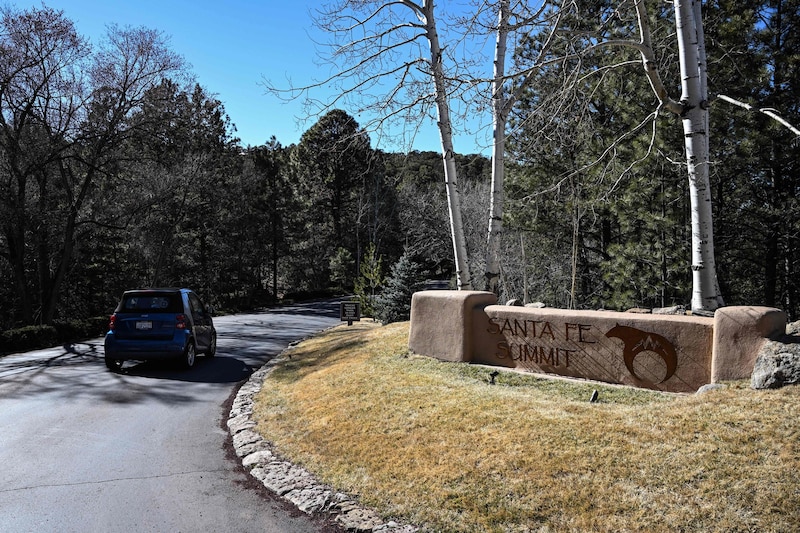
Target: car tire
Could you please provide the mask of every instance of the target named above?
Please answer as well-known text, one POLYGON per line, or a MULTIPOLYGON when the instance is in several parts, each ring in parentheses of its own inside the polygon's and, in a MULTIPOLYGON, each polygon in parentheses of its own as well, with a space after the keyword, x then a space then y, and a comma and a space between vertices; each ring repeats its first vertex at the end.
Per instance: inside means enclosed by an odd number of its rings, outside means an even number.
POLYGON ((121 372, 123 363, 124 361, 120 359, 116 359, 108 357, 105 357, 105 364, 110 371, 115 372, 121 372))
POLYGON ((212 358, 216 355, 217 343, 217 338, 215 333, 213 334, 212 335, 211 340, 208 348, 206 352, 205 353, 206 357, 211 358, 212 358))
POLYGON ((184 368, 189 369, 193 367, 195 363, 196 359, 196 351, 194 343, 190 341, 187 345, 184 353, 181 358, 181 364, 184 368))

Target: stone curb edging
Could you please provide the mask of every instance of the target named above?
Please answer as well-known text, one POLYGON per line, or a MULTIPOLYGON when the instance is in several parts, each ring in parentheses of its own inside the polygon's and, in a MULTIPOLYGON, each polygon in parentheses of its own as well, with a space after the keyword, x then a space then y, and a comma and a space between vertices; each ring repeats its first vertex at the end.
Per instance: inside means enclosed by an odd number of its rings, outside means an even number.
POLYGON ((335 517, 335 522, 348 531, 371 532, 410 533, 418 531, 418 527, 385 520, 374 511, 361 506, 354 497, 336 491, 320 482, 308 471, 276 456, 270 443, 254 430, 256 424, 252 417, 255 397, 261 389, 265 377, 287 357, 282 354, 268 362, 251 376, 249 380, 240 388, 233 402, 227 423, 235 451, 245 469, 268 489, 288 501, 307 514, 327 514, 335 517))

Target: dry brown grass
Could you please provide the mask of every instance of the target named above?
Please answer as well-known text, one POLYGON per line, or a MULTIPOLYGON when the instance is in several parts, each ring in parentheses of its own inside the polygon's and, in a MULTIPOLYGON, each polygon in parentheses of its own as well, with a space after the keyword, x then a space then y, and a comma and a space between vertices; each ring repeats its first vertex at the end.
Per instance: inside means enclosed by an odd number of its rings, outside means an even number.
POLYGON ((800 531, 800 387, 790 387, 775 391, 755 391, 742 384, 700 395, 679 396, 592 384, 546 380, 514 373, 502 373, 494 386, 488 384, 489 369, 407 355, 408 322, 381 327, 363 322, 352 327, 342 326, 297 346, 288 362, 271 373, 257 400, 258 429, 285 456, 307 467, 326 483, 360 497, 361 501, 387 516, 439 531, 800 531), (593 388, 600 390, 599 403, 587 402, 593 388))

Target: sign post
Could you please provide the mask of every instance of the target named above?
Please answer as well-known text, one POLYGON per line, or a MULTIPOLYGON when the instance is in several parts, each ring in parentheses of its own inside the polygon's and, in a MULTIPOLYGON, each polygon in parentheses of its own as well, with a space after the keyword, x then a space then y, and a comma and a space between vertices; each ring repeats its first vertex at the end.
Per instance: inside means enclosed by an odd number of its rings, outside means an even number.
POLYGON ((354 321, 360 321, 361 317, 360 302, 354 301, 340 302, 340 317, 341 321, 347 321, 348 326, 352 326, 354 321))

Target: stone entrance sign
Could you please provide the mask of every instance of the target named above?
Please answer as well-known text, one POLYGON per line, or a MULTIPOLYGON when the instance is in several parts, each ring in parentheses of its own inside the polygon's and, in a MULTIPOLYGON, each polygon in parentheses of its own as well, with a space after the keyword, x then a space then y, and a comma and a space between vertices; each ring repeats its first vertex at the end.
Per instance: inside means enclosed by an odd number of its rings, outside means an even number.
POLYGON ((473 362, 515 368, 541 373, 549 373, 641 387, 686 391, 692 391, 711 381, 708 353, 713 337, 713 319, 678 316, 667 317, 609 312, 572 311, 522 308, 492 305, 484 309, 485 317, 478 317, 473 362))
POLYGON ((784 332, 786 315, 778 309, 754 307, 731 307, 718 310, 714 318, 553 309, 538 309, 497 305, 493 293, 469 291, 422 291, 413 296, 409 345, 411 351, 445 360, 477 363, 675 392, 693 392, 705 384, 722 380, 749 378, 758 350, 766 339, 784 332))

